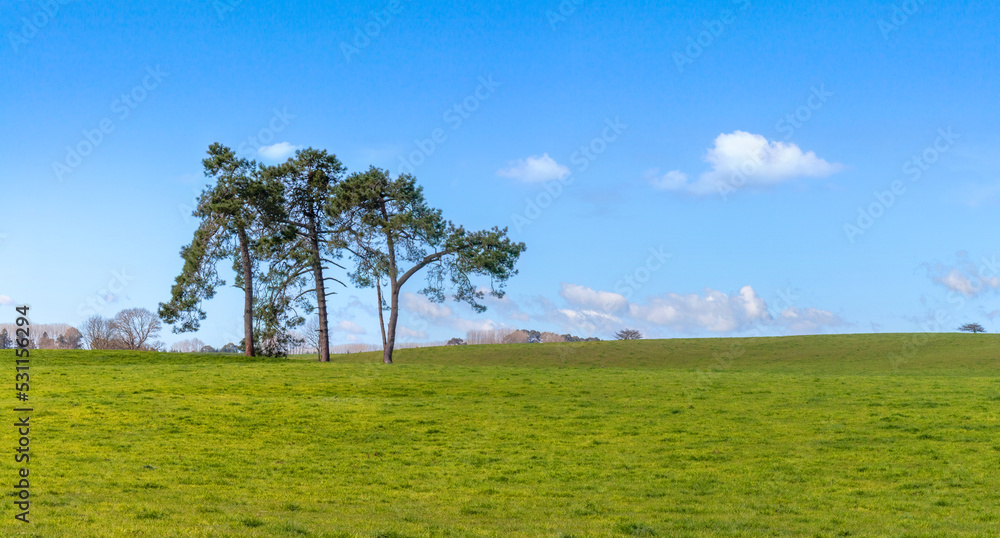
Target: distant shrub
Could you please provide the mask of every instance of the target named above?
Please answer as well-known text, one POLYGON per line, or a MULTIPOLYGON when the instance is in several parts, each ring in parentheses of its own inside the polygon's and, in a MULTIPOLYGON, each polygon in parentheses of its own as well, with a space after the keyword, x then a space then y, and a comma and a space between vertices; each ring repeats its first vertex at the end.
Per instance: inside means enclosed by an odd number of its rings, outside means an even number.
POLYGON ((642 334, 638 330, 628 329, 627 328, 622 330, 615 333, 615 338, 619 340, 635 340, 642 339, 642 334))

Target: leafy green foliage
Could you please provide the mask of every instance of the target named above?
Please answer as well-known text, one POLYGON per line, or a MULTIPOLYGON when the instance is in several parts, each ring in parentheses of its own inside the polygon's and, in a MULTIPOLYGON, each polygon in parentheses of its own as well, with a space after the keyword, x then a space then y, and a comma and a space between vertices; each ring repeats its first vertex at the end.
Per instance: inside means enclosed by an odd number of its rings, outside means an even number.
MULTIPOLYGON (((317 304, 319 325, 318 337, 320 361, 329 361, 329 343, 326 301, 328 280, 341 282, 324 274, 328 264, 343 268, 335 259, 339 256, 339 250, 332 248, 330 222, 327 209, 331 203, 334 188, 345 173, 345 169, 336 156, 325 151, 309 148, 298 152, 284 164, 261 169, 261 176, 272 188, 275 195, 262 213, 265 220, 283 228, 279 238, 269 246, 284 251, 281 256, 271 258, 280 260, 279 268, 280 276, 285 281, 273 283, 272 288, 286 293, 290 289, 305 288, 305 292, 289 298, 292 303, 311 292, 317 304), (307 275, 312 277, 312 287, 306 287, 307 275)), ((290 307, 273 302, 271 315, 281 314, 281 309, 290 307)), ((306 314, 312 313, 313 305, 305 301, 299 301, 306 314)))
POLYGON ((381 293, 382 279, 388 279, 390 316, 388 324, 382 323, 385 338, 383 362, 391 362, 398 312, 398 297, 401 289, 412 276, 427 267, 427 285, 421 292, 433 301, 444 302, 449 286, 453 300, 469 303, 478 313, 487 309, 481 302, 486 292, 477 288, 470 277, 487 276, 490 280, 489 294, 502 298, 505 282, 517 273, 514 267, 526 245, 507 239, 506 229, 494 228, 490 230, 471 232, 444 219, 440 210, 431 208, 424 198, 423 191, 412 175, 404 174, 392 179, 387 171, 373 167, 366 172, 353 174, 338 185, 329 212, 338 225, 335 246, 349 251, 357 263, 356 268, 349 276, 360 287, 377 287, 380 311, 386 308, 381 293))
POLYGON ((201 303, 214 297, 217 288, 227 283, 218 275, 218 265, 222 260, 231 259, 235 287, 242 289, 250 306, 245 313, 245 333, 243 343, 250 337, 254 345, 247 350, 248 354, 282 355, 294 341, 288 334, 290 329, 302 323, 303 317, 290 312, 296 299, 290 295, 295 287, 304 283, 298 271, 302 261, 301 249, 294 244, 294 230, 273 218, 285 211, 281 184, 263 177, 257 163, 239 157, 228 147, 216 143, 211 145, 203 164, 206 175, 217 180, 201 194, 194 215, 201 220, 192 242, 180 251, 184 265, 172 288, 170 301, 160 304, 158 314, 163 321, 174 326, 174 333, 197 331, 206 315, 201 303))
POLYGON ((160 304, 159 314, 165 323, 173 324, 175 333, 197 331, 206 315, 201 306, 202 302, 214 297, 216 288, 226 283, 218 274, 217 265, 222 259, 232 258, 237 287, 246 289, 240 246, 250 249, 257 245, 244 243, 258 240, 261 236, 247 237, 258 222, 257 201, 270 199, 264 184, 255 178, 256 163, 237 157, 230 148, 216 143, 210 146, 207 157, 203 162, 206 176, 216 178, 216 184, 205 189, 199 198, 198 205, 193 214, 201 220, 192 242, 180 250, 184 265, 171 291, 171 301, 160 304))

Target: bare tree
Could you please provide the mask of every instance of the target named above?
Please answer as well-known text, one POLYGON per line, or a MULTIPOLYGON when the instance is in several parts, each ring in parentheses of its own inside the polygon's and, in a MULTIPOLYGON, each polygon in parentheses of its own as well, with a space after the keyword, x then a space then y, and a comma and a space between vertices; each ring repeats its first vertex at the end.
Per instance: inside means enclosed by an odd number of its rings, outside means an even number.
POLYGON ((542 332, 540 336, 541 343, 547 343, 566 342, 567 340, 565 336, 550 332, 542 332))
POLYGON ((107 319, 95 314, 86 320, 83 325, 82 337, 86 347, 92 350, 104 350, 116 348, 115 343, 115 332, 112 326, 111 320, 107 319))
POLYGON ((158 336, 162 326, 159 316, 144 308, 132 308, 120 311, 112 322, 112 327, 117 338, 120 339, 125 349, 134 350, 144 349, 148 341, 158 336))
POLYGON ((313 316, 305 323, 303 330, 303 338, 307 346, 314 349, 319 349, 322 337, 321 334, 321 324, 318 316, 313 316))
POLYGON ((178 352, 187 353, 196 352, 206 345, 204 342, 197 338, 193 338, 176 342, 171 346, 170 350, 173 352, 178 352))
POLYGON ((466 336, 466 342, 471 345, 492 344, 498 344, 505 343, 505 340, 516 330, 508 328, 496 328, 492 329, 475 329, 467 331, 466 336))
POLYGON ((336 354, 344 354, 368 352, 375 351, 379 351, 383 349, 382 345, 370 344, 354 343, 352 344, 347 344, 335 345, 331 347, 331 353, 336 354))
POLYGON ((615 338, 619 340, 635 340, 642 339, 642 334, 638 330, 626 329, 614 333, 615 338))
POLYGON ((980 333, 985 332, 985 328, 981 325, 977 323, 966 323, 958 328, 959 331, 975 333, 980 333))
POLYGON ((492 331, 481 330, 477 329, 467 330, 465 340, 469 344, 474 345, 478 345, 485 344, 490 342, 486 342, 486 333, 490 333, 492 336, 492 331))

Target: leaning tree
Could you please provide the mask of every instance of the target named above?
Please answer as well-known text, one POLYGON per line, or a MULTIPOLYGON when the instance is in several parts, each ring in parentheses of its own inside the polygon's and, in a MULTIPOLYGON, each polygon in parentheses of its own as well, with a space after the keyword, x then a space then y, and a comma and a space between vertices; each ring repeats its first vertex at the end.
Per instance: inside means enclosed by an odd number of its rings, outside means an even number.
POLYGON ((481 275, 490 278, 489 294, 503 298, 505 282, 518 273, 514 267, 526 245, 508 239, 506 228, 469 232, 442 217, 441 211, 429 207, 413 175, 405 174, 392 179, 386 170, 371 167, 367 172, 353 174, 337 186, 329 212, 336 225, 335 247, 347 250, 358 264, 349 277, 359 286, 376 288, 383 336, 383 362, 391 365, 399 312, 399 298, 402 287, 418 272, 427 267, 427 287, 420 291, 434 302, 443 302, 448 287, 454 300, 467 303, 479 313, 487 309, 480 301, 485 297, 484 291, 473 284, 470 277, 481 275), (382 295, 383 279, 387 284, 388 301, 382 295), (382 312, 387 306, 389 313, 388 324, 383 319, 382 312))
POLYGON ((235 274, 234 285, 244 291, 244 354, 254 357, 254 284, 260 260, 255 254, 259 249, 259 244, 269 233, 261 223, 261 204, 275 200, 275 192, 268 192, 268 184, 260 179, 256 163, 239 157, 228 147, 214 142, 209 148, 208 157, 202 161, 206 176, 214 178, 216 182, 202 193, 193 214, 201 220, 191 243, 180 250, 185 264, 173 287, 170 302, 159 304, 159 314, 163 321, 174 326, 173 331, 177 333, 196 331, 206 316, 202 306, 203 301, 213 298, 217 287, 225 285, 217 270, 218 262, 232 258, 235 274))

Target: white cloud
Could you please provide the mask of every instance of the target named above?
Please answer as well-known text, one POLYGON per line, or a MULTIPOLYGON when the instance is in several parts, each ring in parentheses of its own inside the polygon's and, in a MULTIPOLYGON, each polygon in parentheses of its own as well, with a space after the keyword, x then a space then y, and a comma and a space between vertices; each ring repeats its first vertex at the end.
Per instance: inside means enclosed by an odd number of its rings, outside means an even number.
POLYGON ((970 297, 975 295, 977 291, 971 279, 956 269, 954 269, 945 276, 939 278, 936 280, 949 289, 970 297))
POLYGON ((764 187, 803 177, 826 177, 843 169, 841 164, 827 162, 811 151, 803 152, 796 144, 777 141, 769 141, 763 136, 741 131, 721 134, 715 139, 713 147, 709 148, 703 158, 711 167, 694 181, 689 181, 687 175, 679 171, 672 171, 661 177, 651 179, 651 183, 658 188, 668 190, 684 190, 692 194, 705 195, 746 187, 764 187))
POLYGON ((510 294, 505 294, 502 298, 498 298, 490 294, 490 290, 485 287, 481 287, 477 290, 485 294, 483 301, 487 307, 495 311, 504 317, 514 320, 521 321, 530 321, 530 315, 522 310, 518 304, 510 298, 510 294))
POLYGON ((627 307, 628 303, 627 299, 623 296, 619 294, 610 292, 598 291, 581 285, 562 283, 561 288, 559 293, 566 301, 575 306, 599 310, 605 312, 616 312, 627 307))
MULTIPOLYGON (((335 310, 330 310, 329 319, 356 319, 355 312, 360 311, 370 316, 374 317, 378 317, 378 310, 376 306, 376 299, 372 298, 369 302, 362 302, 359 297, 352 295, 347 300, 347 304, 340 307, 335 310)), ((328 306, 332 309, 336 304, 331 301, 328 306)))
POLYGON ((681 295, 672 293, 653 298, 645 305, 633 304, 629 306, 630 314, 638 320, 679 331, 688 332, 704 330, 723 333, 745 330, 755 321, 769 321, 770 317, 764 300, 758 296, 751 286, 744 286, 738 294, 730 295, 718 291, 707 289, 704 295, 695 294, 681 295))
POLYGON ((1000 288, 1000 278, 995 276, 989 277, 983 277, 978 275, 970 276, 963 273, 957 269, 954 269, 944 276, 936 278, 935 281, 941 284, 951 291, 955 291, 971 298, 992 289, 994 290, 1000 288))
POLYGON ((502 326, 502 324, 498 324, 492 320, 488 319, 482 319, 472 320, 461 318, 455 318, 451 321, 450 326, 464 335, 464 333, 470 330, 491 330, 502 326))
POLYGON ((671 171, 661 176, 658 175, 656 170, 649 172, 648 180, 653 187, 662 190, 677 190, 683 188, 688 182, 688 175, 678 170, 671 171))
POLYGON ((421 317, 434 319, 445 318, 451 315, 452 311, 448 306, 430 301, 426 296, 410 292, 404 292, 401 297, 401 304, 404 309, 421 317))
POLYGON ((815 333, 826 327, 834 327, 841 326, 845 324, 840 317, 828 311, 812 308, 803 308, 791 307, 781 311, 779 323, 795 333, 815 333))
POLYGON ((967 252, 962 251, 957 254, 958 259, 956 265, 948 266, 939 263, 934 265, 926 264, 933 281, 949 290, 971 298, 981 295, 989 291, 1000 289, 1000 278, 997 274, 999 265, 995 255, 991 260, 983 257, 978 264, 971 259, 967 252))
POLYGON ((559 164, 546 153, 540 157, 534 156, 519 160, 515 163, 510 163, 508 167, 497 171, 498 176, 517 179, 528 182, 537 182, 562 179, 570 175, 570 171, 568 167, 559 164))
POLYGON ((5 295, 0 295, 0 305, 8 305, 12 303, 12 299, 9 296, 5 295))
POLYGON ((301 146, 296 146, 286 142, 280 142, 275 144, 267 146, 261 146, 257 152, 260 157, 266 160, 273 161, 280 161, 285 160, 293 156, 296 151, 302 148, 301 146))
POLYGON ((401 325, 397 327, 397 335, 402 338, 409 339, 426 339, 427 335, 425 331, 409 329, 409 328, 401 325))
POLYGON ((619 317, 603 312, 588 310, 558 309, 555 313, 555 321, 574 332, 580 332, 586 335, 590 335, 599 332, 607 332, 621 327, 622 321, 619 317))
POLYGON ((766 305, 763 299, 759 297, 751 286, 748 285, 741 288, 738 298, 739 303, 742 304, 745 313, 749 319, 753 320, 769 318, 766 305))
POLYGON ((366 330, 358 324, 348 320, 341 320, 333 329, 334 332, 339 332, 359 335, 366 334, 366 330))

